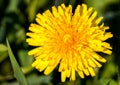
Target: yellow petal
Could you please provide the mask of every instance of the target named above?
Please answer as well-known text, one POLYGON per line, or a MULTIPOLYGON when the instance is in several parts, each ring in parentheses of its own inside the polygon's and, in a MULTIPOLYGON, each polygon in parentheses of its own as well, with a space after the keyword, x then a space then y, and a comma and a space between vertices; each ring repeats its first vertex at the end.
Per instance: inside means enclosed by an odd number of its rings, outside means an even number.
POLYGON ((90 71, 91 76, 95 76, 95 73, 92 67, 88 67, 89 73, 90 71))
POLYGON ((77 71, 80 77, 83 78, 84 78, 84 76, 83 71, 77 71))
POLYGON ((65 82, 66 78, 66 71, 62 71, 61 74, 61 81, 64 82, 65 82))
POLYGON ((75 70, 76 69, 72 68, 71 75, 71 80, 75 80, 76 79, 75 74, 75 70))
POLYGON ((45 69, 44 74, 46 75, 50 74, 54 69, 54 67, 53 66, 49 66, 45 69))
POLYGON ((84 74, 88 76, 89 74, 90 76, 88 69, 83 69, 84 74))

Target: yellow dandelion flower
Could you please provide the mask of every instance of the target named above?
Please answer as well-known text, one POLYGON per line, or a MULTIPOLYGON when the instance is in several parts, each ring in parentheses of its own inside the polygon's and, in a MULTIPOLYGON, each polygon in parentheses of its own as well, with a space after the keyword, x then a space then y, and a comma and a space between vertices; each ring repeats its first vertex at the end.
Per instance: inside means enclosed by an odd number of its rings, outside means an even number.
POLYGON ((61 72, 61 81, 63 82, 67 79, 65 78, 70 78, 70 80, 75 80, 75 76, 76 72, 78 73, 81 78, 83 78, 88 75, 95 76, 94 68, 101 67, 100 61, 101 62, 106 62, 106 59, 105 59, 95 52, 102 52, 107 54, 111 54, 111 49, 112 49, 109 43, 105 42, 105 40, 112 37, 113 35, 109 32, 105 32, 105 31, 110 28, 108 26, 104 26, 104 22, 100 25, 98 25, 100 21, 101 21, 103 17, 96 18, 97 14, 97 12, 92 10, 94 9, 91 7, 87 9, 87 5, 83 4, 82 5, 78 5, 73 15, 72 10, 72 6, 70 5, 66 7, 64 4, 61 4, 57 9, 54 5, 52 8, 52 12, 51 13, 48 9, 42 14, 37 14, 37 16, 36 20, 38 24, 31 24, 29 28, 30 32, 29 31, 26 35, 30 37, 25 40, 27 41, 29 45, 33 46, 37 46, 36 48, 32 50, 27 54, 32 55, 35 57, 35 61, 33 62, 32 66, 39 70, 40 72, 44 70, 44 74, 48 75, 49 74, 53 71, 55 67, 59 65, 59 67, 58 71, 61 72))

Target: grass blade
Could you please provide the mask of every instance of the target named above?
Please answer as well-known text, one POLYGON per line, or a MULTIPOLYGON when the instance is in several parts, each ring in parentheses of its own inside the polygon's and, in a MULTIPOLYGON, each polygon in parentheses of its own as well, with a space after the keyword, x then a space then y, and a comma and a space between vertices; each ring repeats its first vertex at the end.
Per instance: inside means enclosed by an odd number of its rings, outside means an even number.
POLYGON ((12 51, 9 44, 8 40, 6 40, 7 44, 8 50, 9 55, 12 66, 13 67, 14 75, 18 81, 20 85, 28 85, 27 81, 22 71, 15 58, 13 53, 12 52, 12 51))

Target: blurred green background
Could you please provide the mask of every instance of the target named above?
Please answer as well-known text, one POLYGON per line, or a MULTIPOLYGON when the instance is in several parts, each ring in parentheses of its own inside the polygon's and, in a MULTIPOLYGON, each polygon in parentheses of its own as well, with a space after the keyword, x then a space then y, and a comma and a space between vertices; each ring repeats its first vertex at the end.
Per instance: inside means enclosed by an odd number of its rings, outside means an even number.
POLYGON ((0 0, 0 85, 19 85, 19 82, 16 80, 8 53, 8 49, 6 43, 6 38, 8 38, 11 48, 15 57, 27 80, 29 84, 27 85, 120 85, 120 0, 0 0), (34 47, 28 46, 29 45, 25 42, 26 36, 26 32, 28 32, 28 28, 30 24, 30 23, 35 22, 35 18, 37 13, 42 13, 46 10, 51 8, 54 5, 58 6, 58 5, 65 2, 66 6, 70 4, 73 6, 73 12, 78 4, 87 3, 88 7, 92 6, 93 7, 97 10, 99 15, 97 16, 102 16, 104 17, 103 22, 105 22, 105 25, 109 26, 110 28, 111 29, 107 30, 112 32, 114 36, 113 38, 107 40, 111 45, 113 47, 113 51, 112 55, 108 56, 109 55, 102 55, 107 59, 107 63, 103 64, 102 68, 98 69, 96 69, 96 77, 86 77, 85 79, 81 79, 77 74, 76 82, 70 82, 68 78, 65 83, 61 83, 60 75, 56 68, 50 75, 46 76, 41 72, 42 73, 39 72, 35 69, 31 67, 31 63, 33 62, 33 57, 29 56, 28 56, 27 52, 34 47))

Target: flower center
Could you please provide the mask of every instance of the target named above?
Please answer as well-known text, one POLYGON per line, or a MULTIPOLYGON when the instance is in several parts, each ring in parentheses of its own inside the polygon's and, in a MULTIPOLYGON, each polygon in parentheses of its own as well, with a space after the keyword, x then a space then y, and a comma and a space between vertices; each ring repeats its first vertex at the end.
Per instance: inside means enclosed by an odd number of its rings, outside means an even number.
POLYGON ((65 34, 63 38, 64 43, 68 43, 72 42, 72 38, 70 34, 65 34))

